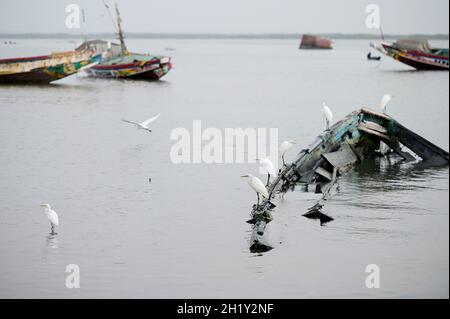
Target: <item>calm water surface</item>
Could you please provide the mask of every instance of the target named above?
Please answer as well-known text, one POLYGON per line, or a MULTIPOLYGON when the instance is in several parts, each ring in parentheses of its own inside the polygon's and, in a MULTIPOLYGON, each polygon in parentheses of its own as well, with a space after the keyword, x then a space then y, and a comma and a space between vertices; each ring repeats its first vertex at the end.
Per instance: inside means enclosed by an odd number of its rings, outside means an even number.
MULTIPOLYGON (((229 128, 242 127, 278 127, 280 140, 295 139, 304 147, 324 128, 321 105, 324 100, 331 106, 337 119, 362 106, 378 107, 381 96, 387 92, 397 95, 387 110, 400 122, 445 149, 449 150, 449 72, 416 72, 393 61, 369 62, 364 58, 368 51, 368 41, 337 41, 335 51, 297 51, 297 40, 130 40, 128 46, 135 51, 166 54, 174 57, 174 68, 164 80, 156 83, 89 79, 75 75, 49 86, 0 86, 0 187, 0 297, 51 297, 74 298, 90 297, 163 298, 278 298, 351 297, 362 298, 449 297, 449 167, 434 169, 412 164, 394 164, 384 160, 366 163, 339 180, 339 194, 330 201, 325 211, 336 219, 325 226, 301 216, 317 199, 317 195, 295 191, 279 201, 267 236, 276 249, 263 255, 249 254, 250 227, 245 223, 256 196, 238 176, 258 172, 255 164, 217 165, 173 165, 168 154, 174 142, 168 138, 174 127, 192 128, 192 119, 200 119, 205 127, 229 128), (61 223, 59 236, 50 236, 48 223, 39 204, 49 202, 59 214, 61 223), (141 120, 161 112, 152 134, 135 130, 120 119, 141 120), (381 268, 381 289, 365 288, 365 266, 376 263, 381 268), (65 285, 67 264, 78 264, 81 270, 81 289, 67 289, 65 285), (177 51, 165 52, 167 46, 175 47, 177 51)), ((26 56, 73 48, 77 44, 66 40, 18 40, 17 46, 0 44, 0 57, 26 56)), ((448 41, 434 44, 448 47, 448 41)))

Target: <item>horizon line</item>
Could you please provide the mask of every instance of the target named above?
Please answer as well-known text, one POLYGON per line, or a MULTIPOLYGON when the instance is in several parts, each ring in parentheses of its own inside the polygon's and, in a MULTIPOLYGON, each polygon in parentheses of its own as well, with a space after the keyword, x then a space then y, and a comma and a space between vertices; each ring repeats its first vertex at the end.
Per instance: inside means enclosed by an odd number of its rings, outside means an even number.
MULTIPOLYGON (((288 39, 297 39, 304 34, 315 34, 313 35, 328 37, 332 39, 379 39, 381 34, 365 33, 343 33, 339 32, 329 33, 312 33, 308 32, 304 33, 194 33, 172 32, 168 33, 158 32, 128 32, 124 34, 128 38, 163 38, 202 39, 288 39)), ((32 32, 30 33, 12 33, 4 32, 0 34, 0 38, 21 38, 25 39, 38 38, 72 38, 95 37, 104 37, 115 38, 117 34, 110 32, 102 32, 81 34, 67 33, 32 32)), ((449 40, 449 34, 441 33, 434 33, 430 34, 424 33, 398 34, 393 33, 391 34, 385 34, 384 37, 389 39, 407 37, 423 37, 431 39, 436 39, 449 40)))

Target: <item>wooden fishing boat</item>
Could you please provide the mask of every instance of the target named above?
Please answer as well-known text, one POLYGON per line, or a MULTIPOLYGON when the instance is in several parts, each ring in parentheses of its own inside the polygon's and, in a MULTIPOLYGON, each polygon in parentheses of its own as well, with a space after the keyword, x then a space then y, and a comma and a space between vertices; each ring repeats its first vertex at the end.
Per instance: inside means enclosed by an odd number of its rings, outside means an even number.
POLYGON ((407 39, 405 40, 399 40, 393 44, 389 43, 383 43, 379 46, 371 45, 382 53, 400 62, 419 70, 449 70, 449 49, 437 48, 432 48, 429 44, 427 40, 421 40, 407 39))
POLYGON ((123 52, 120 45, 100 40, 84 42, 77 50, 90 48, 98 52, 105 52, 103 60, 98 64, 86 70, 87 76, 102 78, 140 79, 149 80, 158 80, 169 72, 172 66, 170 57, 166 57, 147 54, 143 54, 123 52))
POLYGON ((87 75, 92 77, 107 78, 132 79, 158 80, 169 72, 172 67, 171 58, 167 57, 147 54, 132 53, 128 51, 125 43, 124 36, 121 26, 121 22, 120 13, 116 4, 117 23, 118 35, 120 40, 120 44, 113 43, 101 40, 87 41, 75 50, 93 50, 99 53, 104 52, 103 59, 99 64, 86 70, 87 75))
POLYGON ((316 36, 314 35, 306 34, 302 36, 302 38, 301 43, 299 48, 302 49, 332 49, 332 42, 331 40, 316 36))
POLYGON ((46 84, 67 77, 92 66, 99 62, 101 55, 88 50, 83 50, 79 51, 74 51, 54 53, 49 55, 29 57, 6 59, 0 60, 0 84, 46 84))

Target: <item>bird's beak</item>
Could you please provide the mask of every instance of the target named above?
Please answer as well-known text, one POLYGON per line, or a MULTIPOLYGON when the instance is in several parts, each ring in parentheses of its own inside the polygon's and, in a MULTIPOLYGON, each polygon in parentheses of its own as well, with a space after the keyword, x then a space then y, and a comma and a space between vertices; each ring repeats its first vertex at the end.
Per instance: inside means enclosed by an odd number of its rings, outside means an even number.
POLYGON ((40 207, 46 207, 46 205, 44 204, 40 204, 40 207))
POLYGON ((249 175, 245 175, 241 176, 241 178, 247 178, 248 176, 249 175))

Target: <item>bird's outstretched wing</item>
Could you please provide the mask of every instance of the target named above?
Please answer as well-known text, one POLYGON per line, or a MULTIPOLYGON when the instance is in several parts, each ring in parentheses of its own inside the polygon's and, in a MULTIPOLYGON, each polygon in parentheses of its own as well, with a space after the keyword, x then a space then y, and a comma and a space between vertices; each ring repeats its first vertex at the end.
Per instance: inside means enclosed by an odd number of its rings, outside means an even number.
POLYGON ((145 122, 140 123, 141 125, 146 127, 151 123, 160 117, 160 114, 157 114, 157 115, 144 121, 145 122))
POLYGON ((124 122, 129 123, 134 125, 138 125, 140 124, 132 121, 131 121, 123 119, 121 120, 124 122))

